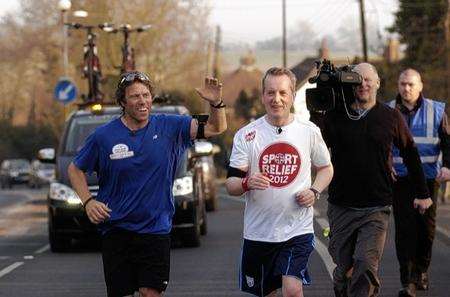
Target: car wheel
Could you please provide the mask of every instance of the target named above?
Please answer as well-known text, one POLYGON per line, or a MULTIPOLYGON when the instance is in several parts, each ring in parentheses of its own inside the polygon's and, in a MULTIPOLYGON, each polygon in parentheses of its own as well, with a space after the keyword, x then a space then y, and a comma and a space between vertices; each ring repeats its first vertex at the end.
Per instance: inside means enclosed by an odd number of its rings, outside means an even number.
POLYGON ((205 203, 204 206, 202 208, 202 222, 200 228, 200 234, 202 235, 206 235, 208 231, 207 221, 206 208, 205 203))
POLYGON ((200 229, 201 229, 200 225, 196 225, 196 226, 188 228, 184 230, 182 230, 182 237, 181 239, 183 246, 188 247, 196 247, 200 246, 200 239, 201 233, 200 229))
POLYGON ((53 252, 63 252, 67 250, 70 246, 71 240, 71 238, 62 236, 57 234, 54 228, 54 222, 53 218, 51 214, 49 214, 48 221, 48 230, 49 236, 50 250, 53 252))

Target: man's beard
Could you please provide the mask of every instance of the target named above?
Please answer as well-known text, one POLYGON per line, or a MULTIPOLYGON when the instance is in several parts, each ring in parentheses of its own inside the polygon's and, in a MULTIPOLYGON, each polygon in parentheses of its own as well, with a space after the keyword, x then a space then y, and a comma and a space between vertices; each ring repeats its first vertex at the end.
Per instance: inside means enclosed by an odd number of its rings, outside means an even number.
POLYGON ((358 101, 358 103, 366 103, 370 101, 367 99, 356 97, 356 101, 358 101))

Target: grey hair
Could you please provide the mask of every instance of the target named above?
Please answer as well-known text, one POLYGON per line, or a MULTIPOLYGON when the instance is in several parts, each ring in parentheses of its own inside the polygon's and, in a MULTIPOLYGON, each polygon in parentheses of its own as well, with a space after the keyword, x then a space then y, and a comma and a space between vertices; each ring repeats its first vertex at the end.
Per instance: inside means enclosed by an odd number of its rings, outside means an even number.
POLYGON ((294 74, 290 69, 282 67, 273 67, 269 69, 268 69, 264 75, 262 79, 262 93, 264 93, 265 89, 265 81, 268 76, 279 76, 286 75, 289 79, 291 83, 291 88, 292 94, 295 94, 296 80, 296 78, 294 74))

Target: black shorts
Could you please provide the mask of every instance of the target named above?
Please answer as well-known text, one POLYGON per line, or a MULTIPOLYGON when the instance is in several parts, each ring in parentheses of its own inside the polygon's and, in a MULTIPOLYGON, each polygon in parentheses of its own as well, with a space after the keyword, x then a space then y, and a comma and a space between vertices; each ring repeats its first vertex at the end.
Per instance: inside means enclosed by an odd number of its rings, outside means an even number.
POLYGON ((105 280, 107 288, 108 297, 120 297, 132 294, 140 288, 151 288, 160 292, 165 291, 169 281, 170 261, 170 234, 140 234, 124 230, 113 230, 102 237, 102 254, 105 280))
POLYGON ((294 237, 284 242, 265 242, 248 240, 244 239, 240 272, 240 289, 245 292, 258 296, 265 296, 282 286, 282 276, 291 276, 300 280, 303 285, 309 285, 311 281, 307 269, 308 258, 314 249, 314 235, 310 233, 294 237))

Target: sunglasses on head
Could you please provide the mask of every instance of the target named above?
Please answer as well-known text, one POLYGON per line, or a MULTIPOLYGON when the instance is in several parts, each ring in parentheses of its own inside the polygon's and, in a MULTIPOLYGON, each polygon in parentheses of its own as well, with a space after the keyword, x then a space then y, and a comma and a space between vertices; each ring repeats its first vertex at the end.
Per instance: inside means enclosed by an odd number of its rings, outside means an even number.
POLYGON ((121 86, 122 88, 124 84, 132 82, 136 80, 143 82, 150 82, 150 81, 149 77, 145 74, 141 72, 130 72, 132 73, 125 74, 121 79, 118 85, 119 89, 121 86))

